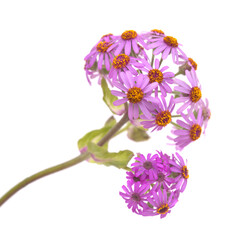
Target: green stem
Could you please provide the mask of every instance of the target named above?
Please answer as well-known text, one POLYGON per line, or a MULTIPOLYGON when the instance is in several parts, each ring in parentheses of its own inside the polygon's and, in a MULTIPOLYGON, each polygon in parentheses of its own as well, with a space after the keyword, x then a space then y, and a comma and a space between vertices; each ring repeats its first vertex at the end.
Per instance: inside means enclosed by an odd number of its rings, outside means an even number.
POLYGON ((155 55, 154 56, 153 51, 152 49, 152 53, 151 64, 152 69, 153 67, 153 66, 155 55))
POLYGON ((0 202, 0 206, 1 206, 11 197, 20 190, 29 184, 41 178, 51 174, 65 169, 75 165, 90 157, 90 153, 86 152, 68 161, 52 167, 48 168, 37 173, 32 175, 33 176, 28 177, 20 182, 12 188, 5 194, 1 197, 0 202))
POLYGON ((181 115, 173 115, 170 117, 174 118, 177 117, 181 117, 181 115))
MULTIPOLYGON (((30 176, 23 180, 13 187, 6 193, 0 198, 0 206, 1 206, 11 197, 20 190, 29 184, 41 178, 60 171, 73 166, 89 158, 90 156, 90 152, 86 152, 70 160, 55 166, 48 168, 30 176)), ((120 121, 111 129, 110 130, 98 143, 99 146, 102 146, 112 138, 121 128, 129 119, 128 118, 127 108, 126 107, 126 112, 120 121)))
POLYGON ((181 72, 177 72, 174 77, 175 77, 181 74, 181 72))

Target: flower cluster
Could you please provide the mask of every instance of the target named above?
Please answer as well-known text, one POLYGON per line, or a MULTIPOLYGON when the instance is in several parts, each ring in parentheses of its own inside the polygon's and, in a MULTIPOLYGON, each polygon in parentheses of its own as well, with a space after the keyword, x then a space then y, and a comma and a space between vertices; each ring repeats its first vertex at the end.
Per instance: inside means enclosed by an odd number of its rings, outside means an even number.
POLYGON ((166 35, 162 30, 154 29, 154 30, 140 34, 133 30, 129 30, 124 32, 118 36, 111 34, 104 35, 92 49, 90 53, 85 57, 85 67, 87 78, 90 84, 93 78, 97 77, 100 85, 103 78, 107 80, 111 89, 111 94, 119 98, 112 104, 118 106, 126 103, 128 107, 128 114, 130 121, 134 124, 135 120, 141 120, 141 124, 145 128, 159 131, 171 123, 173 125, 172 134, 175 136, 167 136, 176 147, 177 150, 181 150, 190 143, 200 138, 202 131, 204 134, 210 115, 209 103, 206 98, 206 105, 202 99, 202 90, 196 74, 197 67, 197 63, 183 52, 182 46, 175 37, 166 35), (164 62, 170 55, 172 58, 172 67, 164 62), (178 65, 179 69, 175 74, 170 68, 178 65), (180 75, 184 78, 181 79, 175 77, 180 75), (179 118, 175 123, 172 118, 179 118), (148 50, 152 55, 149 56, 148 50))
MULTIPOLYGON (((90 85, 93 78, 98 77, 98 83, 101 84, 102 79, 107 80, 110 93, 113 99, 111 104, 116 108, 124 105, 124 109, 121 113, 127 114, 132 125, 137 128, 141 127, 147 130, 160 131, 164 128, 170 128, 172 134, 167 137, 177 150, 181 150, 191 143, 199 139, 205 131, 211 115, 208 99, 202 100, 202 89, 196 73, 198 64, 182 50, 182 46, 175 37, 167 35, 161 30, 154 29, 140 34, 133 30, 129 30, 116 37, 112 34, 104 35, 85 58, 85 69, 87 78, 90 85)), ((185 190, 189 176, 185 161, 177 152, 171 156, 158 151, 157 153, 148 155, 138 154, 131 166, 131 171, 127 172, 127 185, 122 187, 123 191, 119 193, 133 212, 143 216, 149 216, 158 215, 162 218, 168 214, 177 202, 180 194, 185 190)))
POLYGON ((171 212, 171 208, 173 208, 177 202, 180 194, 185 190, 189 176, 187 167, 182 157, 177 153, 171 157, 159 151, 158 153, 153 155, 149 154, 145 157, 143 154, 139 154, 135 159, 135 161, 132 165, 131 171, 127 172, 127 186, 122 186, 123 192, 119 192, 127 204, 128 208, 132 210, 133 212, 143 216, 149 216, 160 215, 161 219, 171 212))

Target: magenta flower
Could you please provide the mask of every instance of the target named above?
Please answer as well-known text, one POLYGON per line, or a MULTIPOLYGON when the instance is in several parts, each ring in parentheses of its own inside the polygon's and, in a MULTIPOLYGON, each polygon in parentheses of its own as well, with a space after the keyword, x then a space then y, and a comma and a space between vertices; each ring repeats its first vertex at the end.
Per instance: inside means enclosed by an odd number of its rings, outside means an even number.
POLYGON ((149 185, 147 184, 142 184, 142 186, 140 182, 133 183, 128 181, 127 183, 127 187, 123 185, 122 188, 124 191, 125 192, 120 192, 119 191, 120 197, 121 195, 127 204, 127 206, 130 210, 131 208, 133 213, 134 212, 138 214, 141 214, 143 208, 147 208, 147 204, 145 203, 149 194, 150 193, 145 193, 148 191, 149 187, 149 185))
POLYGON ((135 172, 136 177, 138 177, 143 174, 143 175, 148 177, 150 181, 151 180, 155 180, 158 178, 157 173, 158 171, 156 159, 158 156, 157 154, 153 155, 152 157, 150 153, 149 153, 146 158, 143 154, 139 154, 139 156, 134 158, 136 161, 136 162, 131 164, 132 168, 135 172))
POLYGON ((177 86, 173 89, 180 92, 181 94, 181 96, 175 99, 175 103, 178 103, 183 102, 183 104, 177 111, 178 114, 182 113, 184 110, 190 106, 190 110, 189 108, 188 113, 189 115, 192 111, 197 109, 202 103, 201 96, 202 98, 201 88, 195 71, 188 71, 186 70, 185 72, 188 79, 191 85, 191 86, 181 80, 177 79, 173 80, 180 86, 177 86))
MULTIPOLYGON (((168 106, 167 105, 165 98, 162 96, 161 97, 161 102, 160 99, 158 104, 153 104, 153 109, 150 111, 152 115, 151 116, 148 120, 144 121, 141 121, 141 125, 142 124, 144 128, 149 129, 149 128, 153 128, 152 131, 156 130, 159 131, 170 123, 172 119, 171 115, 174 108, 175 107, 174 100, 173 96, 171 96, 168 106)), ((141 114, 141 119, 146 119, 146 116, 142 115, 141 114)))
POLYGON ((176 38, 170 36, 166 36, 162 38, 161 38, 153 43, 152 43, 148 45, 148 49, 154 49, 153 54, 155 55, 159 55, 157 54, 162 53, 162 59, 164 60, 169 56, 167 55, 172 54, 172 59, 174 63, 178 64, 179 62, 179 55, 181 55, 187 58, 186 54, 178 47, 183 45, 179 44, 176 38))
POLYGON ((147 197, 148 201, 152 206, 152 208, 149 207, 144 209, 142 215, 147 216, 160 215, 160 218, 164 218, 167 214, 171 212, 170 208, 174 207, 178 199, 175 197, 174 192, 171 192, 169 196, 168 197, 166 189, 161 190, 160 188, 158 191, 152 191, 152 197, 147 197))
POLYGON ((181 156, 176 152, 175 155, 176 153, 177 159, 173 154, 172 160, 169 161, 170 165, 172 165, 172 167, 170 168, 172 172, 179 173, 179 175, 174 179, 175 181, 174 189, 178 190, 181 192, 183 192, 185 190, 187 183, 187 181, 189 177, 189 172, 187 168, 186 164, 181 156))
POLYGON ((148 101, 152 102, 157 103, 159 100, 151 96, 152 92, 152 90, 156 87, 157 83, 153 83, 149 84, 149 82, 147 78, 145 78, 141 73, 139 76, 135 77, 132 76, 131 72, 125 72, 127 73, 122 72, 120 73, 121 79, 124 82, 113 82, 113 85, 120 89, 121 91, 112 90, 111 93, 116 96, 121 97, 123 99, 119 99, 112 103, 116 106, 129 102, 128 113, 129 118, 130 120, 137 119, 139 116, 139 107, 143 113, 146 117, 151 117, 151 115, 147 107, 149 105, 148 101))
POLYGON ((114 81, 116 81, 119 76, 119 75, 123 70, 123 72, 130 71, 133 75, 137 76, 138 74, 138 72, 132 67, 136 65, 139 66, 138 59, 133 57, 129 57, 128 55, 124 54, 118 54, 112 61, 112 67, 109 73, 109 78, 113 80, 114 81))
POLYGON ((152 68, 149 62, 144 59, 143 59, 141 60, 144 65, 143 67, 140 67, 141 70, 148 73, 147 74, 147 75, 149 79, 150 83, 157 82, 158 84, 158 85, 155 90, 155 96, 158 96, 158 87, 159 87, 162 94, 166 97, 167 95, 167 93, 171 93, 172 91, 172 90, 168 84, 172 84, 174 82, 172 78, 174 77, 174 73, 170 72, 163 72, 169 68, 170 67, 166 66, 162 67, 159 71, 160 63, 158 59, 155 59, 155 68, 152 68))
POLYGON ((86 62, 87 63, 86 66, 88 69, 92 67, 96 61, 97 65, 97 67, 100 71, 102 69, 103 65, 104 65, 107 71, 110 71, 110 62, 114 61, 113 60, 113 56, 112 52, 107 52, 108 49, 111 45, 111 43, 106 41, 99 41, 97 45, 93 47, 91 51, 84 59, 86 62))
POLYGON ((177 149, 181 150, 186 146, 192 142, 195 141, 200 138, 202 130, 203 119, 202 114, 202 109, 200 109, 198 113, 197 120, 195 117, 192 112, 189 119, 185 114, 181 114, 184 119, 186 122, 181 121, 183 120, 177 120, 177 124, 184 129, 176 129, 171 132, 177 136, 177 137, 173 139, 174 138, 168 137, 168 138, 174 141, 177 149))
POLYGON ((117 36, 113 42, 112 46, 110 47, 108 51, 111 51, 112 49, 116 49, 114 53, 115 55, 119 55, 123 50, 123 48, 126 55, 130 55, 132 48, 136 55, 137 54, 139 53, 139 45, 136 43, 139 43, 143 45, 144 46, 146 45, 143 40, 141 36, 136 33, 137 32, 133 30, 129 30, 122 33, 121 36, 117 36))
POLYGON ((150 43, 158 41, 160 39, 164 38, 165 36, 164 32, 162 30, 154 29, 149 32, 143 33, 142 36, 144 40, 147 40, 147 44, 151 44, 150 43))

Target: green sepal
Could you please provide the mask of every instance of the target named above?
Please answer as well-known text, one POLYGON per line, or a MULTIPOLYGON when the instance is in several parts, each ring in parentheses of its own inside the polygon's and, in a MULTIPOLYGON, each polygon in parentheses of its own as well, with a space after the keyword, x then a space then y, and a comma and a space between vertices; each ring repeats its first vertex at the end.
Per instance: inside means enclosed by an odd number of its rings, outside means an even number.
POLYGON ((88 148, 88 152, 91 153, 92 157, 91 161, 89 162, 94 162, 100 164, 102 164, 106 166, 113 166, 127 170, 131 170, 128 166, 127 168, 128 163, 132 158, 134 156, 133 152, 132 152, 128 150, 120 151, 116 153, 114 152, 109 152, 105 149, 92 142, 89 142, 87 146, 88 148))
MULTIPOLYGON (((114 117, 112 117, 108 119, 103 128, 95 130, 92 131, 88 133, 78 141, 78 146, 79 150, 80 150, 87 146, 89 142, 98 143, 106 134, 116 123, 116 121, 114 117)), ((102 148, 107 149, 108 147, 108 143, 105 143, 102 147, 102 148)))
POLYGON ((123 105, 117 106, 113 105, 113 102, 119 99, 116 96, 112 95, 107 83, 105 79, 103 77, 101 81, 101 85, 103 92, 103 100, 109 108, 113 114, 122 115, 125 111, 125 106, 123 105))
POLYGON ((132 140, 137 142, 144 141, 148 140, 150 137, 146 132, 146 128, 145 130, 143 127, 137 127, 133 125, 129 127, 128 130, 127 134, 128 138, 132 140))

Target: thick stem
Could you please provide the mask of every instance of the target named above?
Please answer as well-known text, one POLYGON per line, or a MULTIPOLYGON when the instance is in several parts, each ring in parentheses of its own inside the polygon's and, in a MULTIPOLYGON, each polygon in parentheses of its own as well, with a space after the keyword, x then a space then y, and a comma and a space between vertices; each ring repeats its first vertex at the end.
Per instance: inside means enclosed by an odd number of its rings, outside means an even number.
POLYGON ((128 117, 128 113, 126 112, 120 121, 111 129, 110 130, 98 143, 99 146, 102 146, 111 139, 124 124, 128 122, 129 118, 128 117))
MULTIPOLYGON (((48 168, 37 173, 32 175, 33 176, 28 177, 20 182, 12 188, 5 194, 0 198, 0 206, 1 206, 11 197, 20 190, 29 184, 41 178, 46 176, 57 172, 73 166, 89 158, 90 157, 90 153, 86 152, 68 161, 52 167, 48 168)), ((110 130, 98 143, 99 146, 102 146, 111 139, 120 128, 129 120, 128 118, 127 109, 125 114, 119 122, 111 129, 110 130)))

